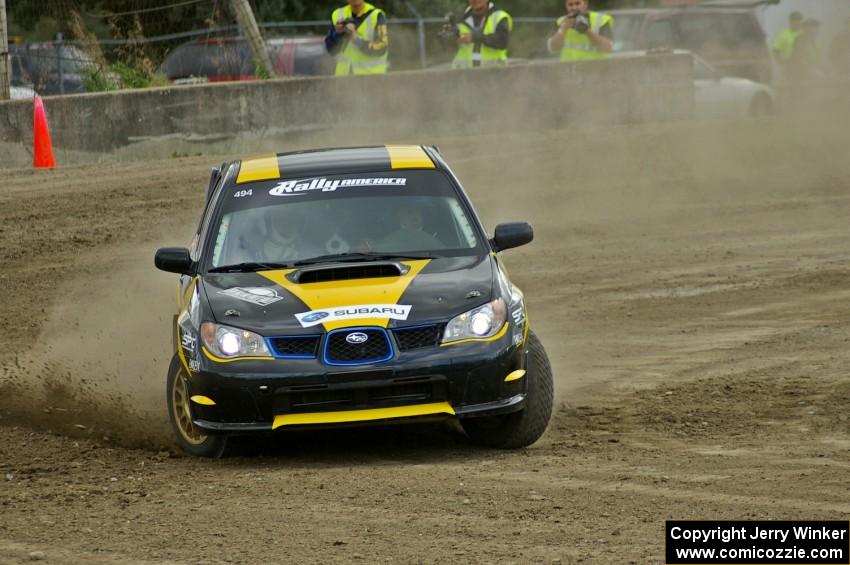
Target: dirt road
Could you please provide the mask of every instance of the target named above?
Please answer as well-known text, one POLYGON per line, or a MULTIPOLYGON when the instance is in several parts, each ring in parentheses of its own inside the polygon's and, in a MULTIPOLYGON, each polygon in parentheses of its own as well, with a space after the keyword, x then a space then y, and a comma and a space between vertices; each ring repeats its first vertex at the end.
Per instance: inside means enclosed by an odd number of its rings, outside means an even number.
POLYGON ((451 425, 284 435, 258 455, 212 462, 179 456, 170 445, 163 404, 174 280, 151 267, 156 245, 184 243, 195 226, 212 157, 72 168, 53 173, 9 172, 0 187, 0 246, 4 338, 0 374, 0 564, 42 560, 47 563, 533 562, 661 564, 665 519, 847 519, 850 509, 847 480, 850 469, 850 322, 846 306, 850 297, 850 167, 847 119, 813 115, 737 124, 685 124, 438 140, 490 228, 502 220, 529 219, 538 233, 534 245, 505 254, 512 276, 529 298, 532 325, 548 348, 555 369, 558 403, 550 429, 540 442, 526 451, 504 452, 472 448, 451 425))

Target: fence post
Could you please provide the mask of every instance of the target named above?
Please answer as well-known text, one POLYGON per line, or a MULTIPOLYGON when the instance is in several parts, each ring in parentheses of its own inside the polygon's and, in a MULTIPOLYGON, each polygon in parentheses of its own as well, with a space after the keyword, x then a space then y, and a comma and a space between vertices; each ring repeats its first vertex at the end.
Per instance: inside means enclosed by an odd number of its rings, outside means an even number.
MULTIPOLYGON (((59 87, 60 94, 65 94, 64 74, 62 50, 64 39, 63 34, 59 32, 56 37, 56 45, 55 49, 56 53, 59 87)), ((49 71, 48 76, 49 78, 49 71)))
POLYGON ((428 63, 425 28, 425 22, 416 8, 409 0, 404 1, 408 8, 417 20, 417 26, 419 42, 420 59, 421 65, 423 69, 427 68, 428 63))
POLYGON ((8 50, 7 27, 5 0, 0 0, 0 101, 10 99, 10 84, 11 80, 9 50, 8 50))
POLYGON ((235 13, 241 31, 246 38, 254 57, 255 63, 263 67, 268 76, 272 77, 276 76, 268 49, 256 21, 255 17, 248 0, 231 0, 231 4, 232 8, 235 13))

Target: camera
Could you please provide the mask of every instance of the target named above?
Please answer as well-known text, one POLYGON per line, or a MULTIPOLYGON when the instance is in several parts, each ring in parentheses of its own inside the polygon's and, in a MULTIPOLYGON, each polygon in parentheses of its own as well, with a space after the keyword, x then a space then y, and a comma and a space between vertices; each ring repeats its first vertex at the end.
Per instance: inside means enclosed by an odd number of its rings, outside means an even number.
POLYGON ((456 15, 453 13, 449 13, 446 17, 443 26, 438 34, 441 39, 457 39, 460 35, 457 23, 458 23, 456 15))
POLYGON ((585 12, 580 12, 569 16, 575 20, 574 29, 580 33, 585 34, 589 31, 590 27, 590 22, 589 13, 585 12))
POLYGON ((344 30, 348 24, 352 24, 356 25, 356 22, 354 18, 347 18, 338 22, 338 24, 342 26, 344 30))

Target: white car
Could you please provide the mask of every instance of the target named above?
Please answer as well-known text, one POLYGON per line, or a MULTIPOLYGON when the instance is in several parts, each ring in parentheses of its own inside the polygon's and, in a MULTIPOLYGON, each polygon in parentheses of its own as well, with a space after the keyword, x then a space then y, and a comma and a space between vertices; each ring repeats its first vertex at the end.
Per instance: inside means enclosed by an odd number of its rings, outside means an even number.
POLYGON ((752 116, 762 116, 772 114, 774 110, 775 94, 770 86, 744 78, 728 76, 724 76, 707 62, 697 55, 685 50, 660 49, 651 51, 630 51, 613 53, 612 58, 629 58, 651 56, 663 54, 684 54, 692 56, 694 62, 695 118, 736 118, 752 116))
POLYGON ((21 99, 33 99, 37 94, 32 88, 24 86, 14 86, 13 84, 10 88, 10 97, 12 100, 21 99))
POLYGON ((775 93, 770 86, 744 78, 724 76, 698 56, 694 55, 695 89, 695 112, 697 118, 704 118, 762 116, 773 114, 774 109, 775 93))

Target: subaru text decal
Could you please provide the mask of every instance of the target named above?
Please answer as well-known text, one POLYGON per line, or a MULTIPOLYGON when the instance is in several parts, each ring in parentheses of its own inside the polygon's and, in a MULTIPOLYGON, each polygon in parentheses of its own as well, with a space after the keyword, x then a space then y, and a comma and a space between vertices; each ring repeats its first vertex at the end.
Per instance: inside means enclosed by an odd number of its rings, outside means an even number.
POLYGON ((407 320, 413 306, 407 305, 362 305, 332 308, 301 313, 294 315, 303 327, 311 327, 324 323, 345 320, 369 318, 386 318, 396 320, 407 320))
POLYGON ((340 188, 367 187, 383 187, 406 186, 407 178, 359 178, 339 179, 330 181, 325 178, 315 178, 311 179, 305 179, 284 181, 279 183, 268 193, 273 196, 284 196, 301 194, 312 191, 331 192, 335 191, 340 188))

